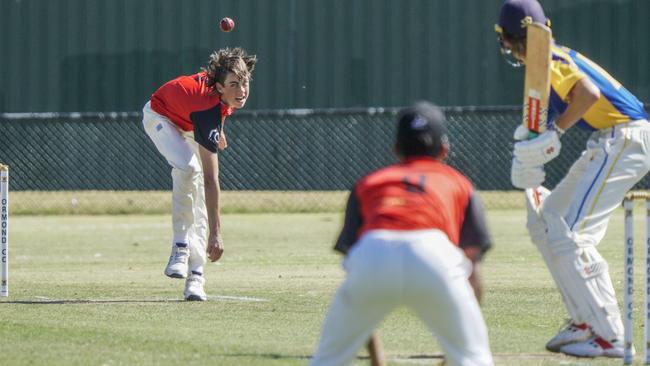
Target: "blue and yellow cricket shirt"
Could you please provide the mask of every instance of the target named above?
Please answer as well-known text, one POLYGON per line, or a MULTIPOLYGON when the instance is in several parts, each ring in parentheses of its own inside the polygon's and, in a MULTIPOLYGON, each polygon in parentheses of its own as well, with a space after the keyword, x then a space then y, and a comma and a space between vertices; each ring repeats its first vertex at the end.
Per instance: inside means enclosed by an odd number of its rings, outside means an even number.
POLYGON ((577 123, 578 126, 591 130, 596 130, 608 128, 618 124, 636 120, 649 119, 642 103, 607 72, 595 63, 579 53, 569 48, 555 44, 552 48, 551 77, 551 90, 548 119, 550 121, 564 112, 568 104, 568 95, 575 83, 584 77, 588 77, 600 90, 600 98, 583 116, 577 123))

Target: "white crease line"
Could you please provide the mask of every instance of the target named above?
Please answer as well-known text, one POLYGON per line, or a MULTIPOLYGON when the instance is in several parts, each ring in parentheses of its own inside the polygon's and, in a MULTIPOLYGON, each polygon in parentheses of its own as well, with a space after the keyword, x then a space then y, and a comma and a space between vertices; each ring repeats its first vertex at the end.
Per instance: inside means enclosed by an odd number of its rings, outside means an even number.
POLYGON ((266 299, 260 298, 241 296, 243 297, 235 296, 215 295, 217 296, 208 296, 208 299, 229 300, 241 301, 256 302, 266 302, 270 300, 266 299))
MULTIPOLYGON (((492 357, 496 360, 533 360, 556 361, 560 365, 584 365, 580 360, 573 360, 566 356, 548 353, 519 353, 521 354, 513 353, 494 353, 492 357)), ((422 357, 411 358, 402 356, 387 356, 387 359, 392 363, 400 364, 423 365, 443 365, 443 353, 438 355, 429 355, 422 357)))
MULTIPOLYGON (((135 302, 142 301, 173 301, 184 300, 181 298, 155 298, 142 300, 142 299, 109 298, 105 299, 56 299, 48 297, 42 296, 34 296, 35 299, 55 302, 58 301, 68 301, 73 302, 75 301, 92 303, 97 302, 126 302, 131 301, 135 302)), ((208 296, 208 300, 229 300, 234 301, 257 302, 268 302, 268 299, 244 296, 236 296, 218 295, 213 296, 208 296)))

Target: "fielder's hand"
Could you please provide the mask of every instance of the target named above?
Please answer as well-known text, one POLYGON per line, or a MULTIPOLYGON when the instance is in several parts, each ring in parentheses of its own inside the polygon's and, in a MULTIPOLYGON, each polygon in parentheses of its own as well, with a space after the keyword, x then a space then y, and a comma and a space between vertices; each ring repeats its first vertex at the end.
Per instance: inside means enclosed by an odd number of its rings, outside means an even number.
POLYGON ((533 139, 515 143, 514 148, 514 155, 516 159, 524 165, 529 166, 540 166, 550 161, 559 155, 561 147, 561 144, 557 132, 554 130, 548 130, 537 137, 533 139))
POLYGON ((523 164, 515 157, 512 161, 511 174, 511 183, 516 187, 522 189, 539 187, 543 182, 545 178, 545 172, 542 165, 534 166, 527 166, 523 164))
POLYGON ((215 262, 220 259, 224 251, 224 247, 223 240, 220 235, 211 235, 208 240, 207 251, 208 256, 211 262, 215 262))

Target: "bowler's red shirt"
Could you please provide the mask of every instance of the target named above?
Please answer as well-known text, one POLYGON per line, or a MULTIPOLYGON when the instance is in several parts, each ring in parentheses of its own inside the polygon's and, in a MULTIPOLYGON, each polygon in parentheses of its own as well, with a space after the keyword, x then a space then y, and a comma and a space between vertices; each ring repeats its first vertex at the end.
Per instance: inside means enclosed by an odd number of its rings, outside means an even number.
POLYGON ((346 212, 345 226, 335 249, 345 252, 360 236, 369 231, 378 229, 395 230, 416 230, 437 229, 445 233, 453 244, 463 246, 480 246, 483 252, 491 245, 486 225, 482 206, 468 179, 454 168, 440 161, 427 157, 416 157, 376 171, 358 181, 351 193, 346 212))
POLYGON ((218 141, 218 135, 210 134, 211 130, 221 131, 222 120, 234 112, 234 108, 230 108, 221 102, 220 95, 212 88, 207 86, 207 79, 205 71, 196 74, 187 76, 181 76, 162 85, 151 97, 151 108, 157 113, 166 117, 182 130, 195 132, 195 139, 203 146, 214 152, 218 141))
POLYGON ((201 72, 196 74, 187 76, 181 76, 166 83, 159 88, 151 97, 151 108, 157 113, 167 117, 184 131, 192 131, 195 127, 190 115, 194 112, 204 111, 219 106, 220 117, 225 117, 233 113, 234 110, 221 103, 220 95, 214 91, 214 89, 207 86, 207 78, 205 72, 201 72))

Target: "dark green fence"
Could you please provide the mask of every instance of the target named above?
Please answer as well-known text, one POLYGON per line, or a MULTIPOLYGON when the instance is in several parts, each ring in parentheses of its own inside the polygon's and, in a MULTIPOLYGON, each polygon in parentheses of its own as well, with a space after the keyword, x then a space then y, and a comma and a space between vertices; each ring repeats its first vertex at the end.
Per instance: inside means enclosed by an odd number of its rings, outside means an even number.
MULTIPOLYGON (((349 189, 356 179, 377 168, 395 161, 391 151, 394 135, 396 109, 372 109, 257 111, 239 111, 227 121, 230 148, 220 153, 222 186, 225 191, 336 191, 349 189)), ((171 186, 170 169, 143 131, 140 113, 76 114, 3 114, 0 120, 0 161, 11 165, 11 191, 134 191, 169 190, 171 186)), ((509 177, 512 143, 512 132, 520 120, 521 109, 514 107, 445 108, 449 121, 451 152, 449 163, 470 177, 478 189, 485 191, 508 191, 513 189, 509 177)), ((562 155, 547 166, 547 185, 553 187, 582 150, 588 134, 573 128, 563 139, 562 155)), ((650 182, 646 177, 641 184, 647 188, 650 182)), ((38 199, 30 205, 39 206, 38 199)))
MULTIPOLYGON (((23 112, 122 111, 137 110, 162 83, 179 75, 196 72, 215 48, 241 46, 259 55, 259 59, 248 107, 258 109, 366 107, 374 105, 401 106, 417 99, 433 100, 442 105, 499 105, 520 103, 523 72, 511 69, 500 57, 493 27, 503 0, 109 0, 1 0, 0 10, 0 112, 23 112), (232 16, 237 23, 235 30, 227 34, 218 30, 218 20, 224 16, 232 16)), ((610 72, 639 98, 650 101, 650 0, 607 0, 589 1, 541 0, 558 41, 583 52, 610 72)))

